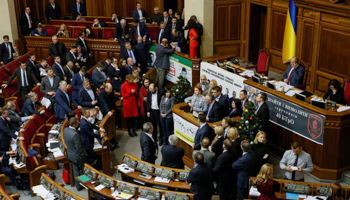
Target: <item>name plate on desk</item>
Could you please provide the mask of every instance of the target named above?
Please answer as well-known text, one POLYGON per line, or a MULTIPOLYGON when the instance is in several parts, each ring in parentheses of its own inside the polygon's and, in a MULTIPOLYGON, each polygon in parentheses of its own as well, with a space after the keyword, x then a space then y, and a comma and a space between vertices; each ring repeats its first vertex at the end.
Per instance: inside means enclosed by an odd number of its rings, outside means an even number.
POLYGON ((174 113, 173 112, 174 127, 175 135, 179 137, 182 140, 190 145, 194 144, 194 140, 198 127, 195 125, 185 120, 180 116, 174 113))
POLYGON ((252 86, 245 84, 245 88, 248 92, 248 97, 256 106, 256 96, 261 92, 265 92, 267 95, 267 100, 266 102, 269 108, 269 117, 271 122, 299 135, 316 143, 323 145, 324 128, 325 120, 325 116, 311 111, 304 108, 298 105, 283 99, 264 91, 262 91, 252 86))

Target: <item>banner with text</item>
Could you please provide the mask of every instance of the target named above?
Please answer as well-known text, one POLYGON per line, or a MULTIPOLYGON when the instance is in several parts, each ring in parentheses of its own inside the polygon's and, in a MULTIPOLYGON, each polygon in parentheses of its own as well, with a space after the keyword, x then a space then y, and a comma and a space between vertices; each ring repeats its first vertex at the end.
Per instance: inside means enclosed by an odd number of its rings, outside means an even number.
MULTIPOLYGON (((166 76, 166 80, 167 80, 175 84, 176 83, 179 76, 181 75, 187 78, 191 85, 192 87, 192 61, 189 60, 175 54, 173 54, 169 56, 170 66, 170 68, 166 76)), ((154 66, 154 62, 156 58, 155 47, 154 45, 150 47, 149 52, 153 63, 149 63, 150 66, 154 66)))
POLYGON ((222 94, 228 98, 238 98, 239 96, 240 91, 244 89, 244 85, 243 81, 247 79, 223 69, 207 62, 202 62, 201 64, 200 71, 200 75, 206 75, 208 82, 213 79, 217 80, 218 87, 219 85, 222 89, 222 94))
MULTIPOLYGON (((297 134, 318 144, 323 145, 324 127, 325 121, 325 116, 313 112, 301 107, 298 105, 282 99, 274 95, 265 92, 268 98, 266 102, 269 108, 270 116, 270 121, 288 130, 297 134)), ((249 85, 245 84, 245 90, 247 90, 249 100, 256 104, 255 98, 261 91, 258 89, 249 85)))
POLYGON ((190 145, 192 145, 194 144, 194 140, 198 127, 195 125, 185 120, 177 114, 173 113, 174 127, 174 131, 176 136, 177 136, 182 140, 190 145))

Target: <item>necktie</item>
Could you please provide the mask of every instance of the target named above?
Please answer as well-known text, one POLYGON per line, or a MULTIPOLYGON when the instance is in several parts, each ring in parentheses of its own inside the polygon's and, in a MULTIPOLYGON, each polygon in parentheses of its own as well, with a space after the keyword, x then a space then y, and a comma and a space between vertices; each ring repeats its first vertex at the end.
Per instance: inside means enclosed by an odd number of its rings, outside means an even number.
POLYGON ((162 33, 163 33, 163 29, 161 29, 158 40, 159 45, 161 43, 162 33))
POLYGON ((82 82, 85 78, 82 74, 81 77, 82 82))
POLYGON ((122 35, 123 39, 125 35, 125 29, 126 28, 122 27, 123 31, 122 35))
POLYGON ((288 78, 288 83, 289 83, 291 78, 294 71, 294 69, 290 74, 288 78))
POLYGON ((73 52, 71 52, 74 58, 75 60, 76 58, 76 57, 73 52))
MULTIPOLYGON (((296 157, 295 161, 294 166, 297 166, 298 160, 298 155, 296 155, 296 157)), ((295 175, 296 171, 293 171, 292 174, 292 180, 295 180, 295 175)))
POLYGON ((7 46, 9 53, 9 57, 7 58, 11 59, 12 57, 11 49, 10 44, 7 44, 7 46))
POLYGON ((135 58, 133 53, 132 50, 128 50, 129 52, 129 58, 130 56, 133 60, 134 64, 136 64, 137 60, 136 62, 136 58, 135 58))
POLYGON ((30 15, 28 13, 28 17, 30 22, 30 29, 32 26, 32 21, 30 15))
POLYGON ((175 29, 175 25, 174 23, 172 29, 175 29))
POLYGON ((28 86, 27 82, 27 78, 26 75, 25 70, 22 70, 23 76, 23 80, 24 84, 23 82, 24 87, 27 87, 28 86))

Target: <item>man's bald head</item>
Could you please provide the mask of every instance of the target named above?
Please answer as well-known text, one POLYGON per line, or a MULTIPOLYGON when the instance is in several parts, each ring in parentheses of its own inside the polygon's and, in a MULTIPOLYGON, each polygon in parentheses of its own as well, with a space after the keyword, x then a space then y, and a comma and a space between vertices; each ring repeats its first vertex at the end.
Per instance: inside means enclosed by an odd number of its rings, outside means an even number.
POLYGON ((140 43, 144 40, 143 39, 140 35, 137 39, 137 42, 140 43))
POLYGON ((161 42, 164 46, 165 45, 168 43, 168 40, 165 38, 163 38, 161 42))
POLYGON ((126 24, 126 20, 124 19, 123 18, 120 22, 120 24, 124 27, 126 24))
POLYGON ((109 94, 112 92, 113 88, 111 84, 112 83, 106 83, 105 86, 105 91, 109 94))
POLYGON ((74 63, 72 61, 68 61, 67 64, 67 65, 69 68, 73 68, 74 67, 74 63))
POLYGON ((128 59, 127 57, 127 64, 129 64, 131 66, 135 65, 134 64, 133 60, 130 56, 128 59))

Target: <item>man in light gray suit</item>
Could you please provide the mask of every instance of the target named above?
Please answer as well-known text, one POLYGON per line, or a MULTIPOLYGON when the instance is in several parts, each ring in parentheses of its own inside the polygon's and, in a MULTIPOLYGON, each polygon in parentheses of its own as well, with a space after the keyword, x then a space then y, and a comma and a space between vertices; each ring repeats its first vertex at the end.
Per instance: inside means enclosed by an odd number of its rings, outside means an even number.
MULTIPOLYGON (((195 150, 192 155, 194 160, 195 160, 194 157, 197 152, 201 152, 204 156, 204 161, 205 163, 209 163, 209 162, 213 165, 211 166, 215 166, 214 163, 216 160, 216 156, 214 152, 210 152, 208 149, 210 145, 210 139, 208 137, 204 137, 206 138, 203 138, 200 144, 201 145, 201 149, 199 150, 195 150)), ((195 163, 194 167, 198 166, 197 165, 197 163, 195 163)))
POLYGON ((200 78, 200 81, 197 85, 201 86, 203 92, 202 95, 204 95, 204 96, 208 94, 209 87, 209 83, 207 81, 207 77, 204 75, 203 74, 200 78))
POLYGON ((170 68, 169 55, 170 55, 174 52, 175 48, 175 46, 174 45, 172 49, 168 49, 168 40, 165 38, 163 38, 161 44, 157 44, 156 47, 155 51, 156 53, 156 58, 154 64, 157 74, 157 80, 158 88, 161 89, 163 88, 164 81, 167 70, 170 68))
POLYGON ((100 88, 103 84, 109 80, 109 79, 105 73, 104 70, 104 64, 102 62, 98 62, 95 69, 93 70, 92 74, 92 78, 95 82, 97 84, 96 87, 100 88))
MULTIPOLYGON (((81 138, 76 129, 79 125, 78 118, 74 117, 69 120, 69 127, 65 128, 63 134, 64 140, 67 147, 67 150, 68 160, 72 162, 73 167, 73 171, 74 177, 79 176, 83 174, 84 165, 87 161, 87 154, 82 143, 81 138)), ((79 183, 79 181, 75 180, 75 184, 78 191, 82 190, 83 188, 79 183)))
POLYGON ((54 73, 52 68, 47 66, 45 70, 48 76, 46 76, 42 79, 40 88, 40 92, 44 94, 45 96, 45 98, 49 99, 51 102, 50 108, 54 103, 54 97, 59 86, 59 82, 62 80, 57 76, 54 76, 54 73))

